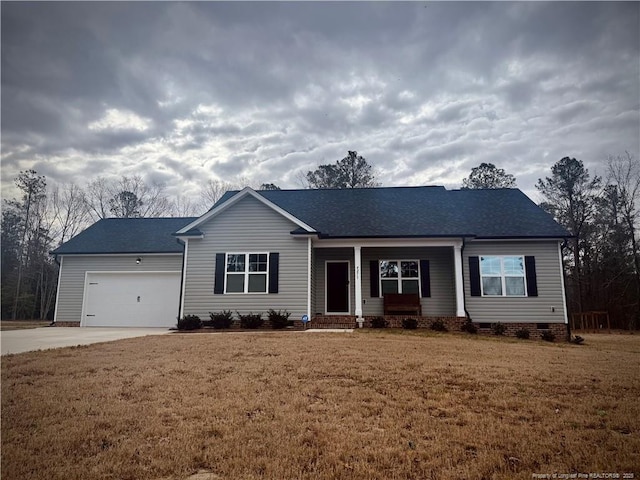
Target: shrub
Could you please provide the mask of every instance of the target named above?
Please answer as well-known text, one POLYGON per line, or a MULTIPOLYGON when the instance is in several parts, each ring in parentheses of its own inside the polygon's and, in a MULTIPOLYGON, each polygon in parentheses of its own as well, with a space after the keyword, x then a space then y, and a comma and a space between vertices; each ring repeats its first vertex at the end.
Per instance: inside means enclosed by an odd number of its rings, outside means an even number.
POLYGON ((552 342, 555 340, 555 336, 550 330, 546 330, 542 332, 541 336, 542 340, 552 342))
POLYGON ((442 320, 435 320, 431 325, 431 329, 435 331, 445 332, 449 330, 447 328, 446 326, 442 320))
POLYGON ((256 329, 261 327, 264 322, 262 318, 262 313, 254 314, 250 313, 245 315, 241 315, 238 311, 237 313, 240 320, 240 324, 241 328, 252 329, 256 329))
POLYGON ((226 329, 231 327, 233 322, 233 316, 232 312, 227 310, 222 310, 224 311, 214 313, 210 312, 211 326, 215 329, 226 329))
POLYGON ((461 328, 462 331, 472 334, 476 334, 477 333, 477 329, 476 325, 474 325, 471 319, 467 318, 463 324, 461 328))
POLYGON ((521 328, 515 332, 516 337, 522 339, 528 339, 530 338, 530 334, 529 330, 525 328, 521 328))
POLYGON ((576 335, 571 339, 571 343, 578 345, 582 344, 584 342, 584 338, 578 335, 576 335))
POLYGON ((276 313, 276 310, 270 309, 267 313, 269 319, 271 323, 272 329, 281 329, 286 328, 289 324, 289 318, 291 314, 285 310, 283 313, 279 309, 276 313))
POLYGON ((417 323, 418 325, 417 319, 413 318, 406 318, 402 320, 402 325, 404 329, 417 329, 417 323))
POLYGON ((192 330, 201 329, 202 325, 201 319, 196 315, 185 315, 182 319, 178 318, 177 326, 178 330, 192 330))
POLYGON ((375 317, 371 319, 371 327, 374 328, 384 328, 388 327, 389 324, 387 320, 386 320, 382 317, 375 317))
POLYGON ((499 322, 492 324, 492 330, 495 336, 496 335, 504 335, 506 329, 504 325, 499 322))

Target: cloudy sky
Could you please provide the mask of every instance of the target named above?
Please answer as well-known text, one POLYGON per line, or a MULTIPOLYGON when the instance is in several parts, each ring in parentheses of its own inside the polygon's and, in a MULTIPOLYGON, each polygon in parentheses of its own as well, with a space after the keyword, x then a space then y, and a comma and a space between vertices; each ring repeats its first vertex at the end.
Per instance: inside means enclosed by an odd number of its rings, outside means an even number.
POLYGON ((384 186, 435 184, 457 189, 473 167, 489 161, 515 175, 519 187, 536 200, 535 180, 550 174, 550 167, 564 155, 581 159, 592 172, 604 173, 605 157, 627 152, 640 159, 640 2, 547 2, 282 3, 166 2, 60 3, 2 2, 1 139, 3 196, 13 196, 12 181, 18 171, 33 168, 51 183, 85 183, 96 175, 112 176, 140 174, 150 182, 164 182, 171 194, 195 195, 207 179, 231 180, 239 176, 288 188, 300 188, 295 175, 346 156, 347 150, 356 150, 375 166, 384 186))

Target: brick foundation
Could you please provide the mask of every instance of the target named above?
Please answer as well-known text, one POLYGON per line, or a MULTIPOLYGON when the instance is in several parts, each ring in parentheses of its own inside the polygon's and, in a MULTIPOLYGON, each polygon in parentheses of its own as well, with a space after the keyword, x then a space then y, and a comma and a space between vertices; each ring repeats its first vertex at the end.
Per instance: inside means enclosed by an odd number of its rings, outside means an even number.
MULTIPOLYGON (((385 315, 384 318, 389 324, 389 328, 402 328, 402 321, 409 318, 416 319, 418 328, 430 328, 434 321, 441 321, 449 331, 461 331, 461 328, 466 319, 464 317, 448 316, 428 316, 406 315, 385 315)), ((367 327, 371 327, 372 319, 380 317, 378 316, 364 316, 365 321, 364 326, 367 327)))
MULTIPOLYGON (((527 329, 532 340, 540 340, 544 331, 550 331, 555 337, 555 342, 568 340, 567 324, 561 323, 522 323, 504 323, 504 336, 515 337, 518 330, 527 329)), ((383 317, 388 323, 388 328, 402 328, 402 321, 407 318, 416 319, 418 328, 430 329, 434 321, 441 321, 450 332, 460 332, 465 321, 466 317, 446 316, 389 315, 383 317)), ((309 324, 307 328, 357 328, 358 326, 355 316, 330 315, 316 315, 309 324)), ((480 323, 472 322, 478 328, 477 333, 484 335, 495 335, 489 323, 487 328, 480 328, 480 323)), ((364 328, 371 328, 373 319, 381 317, 380 316, 364 316, 364 328)))
MULTIPOLYGON (((465 319, 464 317, 446 316, 428 316, 406 315, 387 315, 383 317, 387 320, 389 328, 402 328, 402 321, 408 318, 417 319, 418 328, 430 328, 434 321, 442 321, 449 331, 460 331, 465 319)), ((309 324, 308 328, 358 328, 357 317, 349 315, 316 315, 309 324)), ((372 319, 380 317, 379 316, 364 316, 364 328, 371 328, 372 324, 372 319)))
MULTIPOLYGON (((538 328, 538 326, 545 326, 537 323, 502 323, 505 328, 504 336, 515 337, 517 331, 524 329, 528 330, 530 335, 529 339, 538 340, 542 339, 542 334, 546 331, 550 331, 555 337, 555 342, 569 340, 567 325, 563 323, 547 323, 545 328, 538 328)), ((478 327, 478 334, 490 335, 494 335, 492 328, 481 328, 479 323, 474 322, 474 326, 478 327)))
POLYGON ((60 321, 54 323, 54 326, 59 327, 80 327, 80 322, 60 321))

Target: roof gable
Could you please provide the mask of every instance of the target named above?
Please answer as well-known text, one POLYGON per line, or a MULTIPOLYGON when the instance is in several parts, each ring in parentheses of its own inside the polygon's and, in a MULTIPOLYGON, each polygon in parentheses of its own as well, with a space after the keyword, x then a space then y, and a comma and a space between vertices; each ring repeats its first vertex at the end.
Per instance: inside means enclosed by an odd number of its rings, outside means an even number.
POLYGON ((301 220, 271 201, 249 187, 247 187, 242 190, 231 195, 224 195, 225 202, 218 201, 213 208, 203 215, 179 230, 175 235, 179 237, 188 235, 190 231, 196 229, 201 225, 233 206, 243 198, 249 196, 254 198, 263 204, 275 211, 303 229, 308 232, 314 232, 314 229, 301 220))

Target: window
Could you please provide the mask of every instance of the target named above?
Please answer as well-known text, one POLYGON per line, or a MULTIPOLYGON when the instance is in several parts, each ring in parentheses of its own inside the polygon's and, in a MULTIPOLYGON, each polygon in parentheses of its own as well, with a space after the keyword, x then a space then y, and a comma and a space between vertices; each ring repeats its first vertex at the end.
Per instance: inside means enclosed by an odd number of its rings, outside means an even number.
POLYGON ((268 261, 269 255, 266 253, 232 253, 226 254, 225 285, 225 293, 267 293, 268 261))
POLYGON ((416 260, 382 260, 379 262, 380 272, 380 291, 382 295, 389 293, 411 293, 420 294, 419 262, 416 260))
POLYGON ((480 256, 480 269, 482 292, 482 296, 526 296, 525 283, 525 264, 523 256, 480 256))

